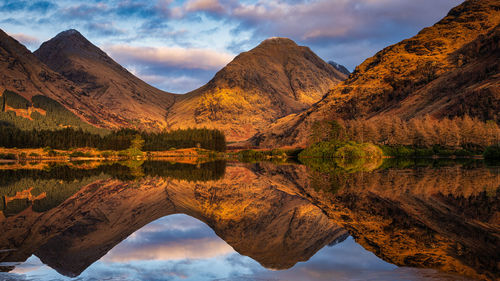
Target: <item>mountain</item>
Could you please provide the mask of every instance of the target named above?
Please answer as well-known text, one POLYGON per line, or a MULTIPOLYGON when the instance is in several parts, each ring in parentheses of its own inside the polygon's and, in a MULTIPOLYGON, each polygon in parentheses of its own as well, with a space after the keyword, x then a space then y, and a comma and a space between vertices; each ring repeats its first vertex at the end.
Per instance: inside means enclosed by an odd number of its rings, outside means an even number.
POLYGON ((73 83, 51 69, 41 62, 25 47, 0 29, 0 100, 1 104, 0 121, 3 125, 12 126, 21 123, 26 124, 34 118, 50 127, 64 126, 89 127, 88 123, 96 124, 102 127, 107 127, 102 114, 94 109, 94 104, 93 100, 85 96, 83 90, 73 83))
POLYGON ((253 143, 263 146, 291 145, 298 146, 306 145, 310 126, 316 121, 326 119, 376 118, 382 116, 396 116, 407 119, 429 115, 437 118, 459 116, 467 114, 485 120, 500 120, 500 53, 499 43, 500 3, 495 0, 468 0, 451 10, 447 16, 433 26, 424 29, 415 36, 384 49, 358 66, 348 79, 330 90, 321 101, 305 112, 288 116, 278 121, 264 132, 252 138, 253 143))
POLYGON ((327 62, 340 72, 348 76, 349 76, 351 72, 344 66, 340 64, 333 61, 331 61, 327 62))
MULTIPOLYGON (((67 170, 60 167, 51 174, 50 169, 34 170, 0 170, 0 178, 7 188, 1 190, 0 207, 5 203, 12 212, 0 213, 0 249, 13 249, 0 252, 0 270, 12 270, 13 266, 35 254, 43 263, 68 276, 76 276, 141 227, 163 216, 181 213, 191 216, 207 224, 221 238, 240 254, 249 256, 267 268, 288 269, 300 261, 306 261, 324 246, 337 243, 349 235, 367 250, 387 262, 403 267, 420 267, 465 275, 477 280, 498 280, 500 251, 500 174, 498 168, 487 167, 480 163, 460 165, 452 162, 443 166, 419 161, 418 168, 412 169, 398 161, 397 167, 376 168, 382 163, 364 163, 354 168, 350 164, 342 168, 331 163, 308 167, 301 165, 274 165, 270 163, 246 164, 231 163, 223 170, 221 178, 195 181, 161 176, 160 169, 152 169, 150 175, 145 166, 136 166, 130 171, 117 169, 120 165, 110 165, 108 170, 67 170), (134 180, 125 178, 136 168, 145 174, 134 180), (10 187, 20 188, 15 193, 10 187), (30 208, 29 201, 34 201, 30 208)), ((144 252, 161 245, 161 241, 153 239, 150 243, 140 244, 144 252)), ((430 278, 434 280, 463 280, 458 276, 446 279, 430 278)), ((190 171, 210 168, 193 166, 190 171)), ((173 175, 171 167, 166 170, 173 175)), ((416 163, 406 163, 412 167, 416 163)))
POLYGON ((85 94, 95 101, 94 110, 105 113, 105 120, 115 127, 130 127, 142 129, 162 129, 166 127, 165 117, 168 109, 174 103, 175 95, 155 88, 142 81, 117 63, 104 52, 90 42, 77 31, 72 29, 60 33, 49 41, 45 42, 34 53, 38 59, 63 76, 83 89, 85 94))
MULTIPOLYGON (((34 254, 44 263, 66 276, 76 276, 131 234, 145 225, 161 217, 182 213, 197 218, 209 226, 235 250, 256 260, 266 267, 276 269, 290 268, 298 262, 307 260, 320 249, 346 235, 346 231, 339 227, 318 208, 287 190, 292 183, 281 178, 274 179, 271 174, 260 174, 253 171, 253 167, 231 166, 226 169, 223 179, 212 181, 193 181, 179 180, 163 177, 146 177, 137 181, 122 181, 114 178, 98 179, 73 191, 66 200, 43 212, 28 208, 16 215, 7 217, 0 216, 0 238, 1 249, 10 249, 15 245, 15 250, 0 252, 0 267, 27 259, 34 254)), ((60 191, 65 185, 58 185, 60 191)), ((67 181, 66 186, 75 181, 67 181)))
POLYGON ((264 41, 252 50, 242 53, 216 74, 214 78, 201 88, 180 97, 169 111, 168 118, 169 125, 173 128, 194 127, 208 127, 222 129, 230 141, 245 140, 257 132, 267 127, 274 121, 279 118, 292 113, 300 112, 319 100, 327 91, 347 76, 340 72, 313 53, 309 48, 300 46, 291 40, 284 38, 271 38, 264 41))

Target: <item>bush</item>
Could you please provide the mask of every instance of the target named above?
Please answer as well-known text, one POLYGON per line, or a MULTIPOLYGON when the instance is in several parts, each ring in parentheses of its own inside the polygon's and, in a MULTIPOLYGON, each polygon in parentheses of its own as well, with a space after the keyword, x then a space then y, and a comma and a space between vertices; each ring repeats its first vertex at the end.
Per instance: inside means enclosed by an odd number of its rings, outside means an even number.
POLYGON ((423 148, 417 148, 413 151, 415 151, 414 156, 419 157, 429 157, 435 155, 433 149, 423 148))
POLYGON ((470 156, 475 155, 472 152, 464 149, 461 149, 454 151, 453 155, 458 156, 464 157, 466 156, 470 156))
POLYGON ((17 160, 17 159, 16 155, 12 153, 8 153, 4 154, 5 153, 0 153, 0 159, 9 160, 17 160))
POLYGON ((40 155, 36 153, 33 152, 28 155, 31 157, 39 157, 40 155))
POLYGON ((358 159, 365 158, 365 153, 361 147, 354 145, 348 144, 338 149, 334 154, 335 158, 350 159, 358 159))
POLYGON ((348 159, 352 160, 353 159, 377 159, 382 158, 383 154, 382 150, 378 146, 368 143, 359 144, 357 143, 348 143, 337 150, 335 154, 336 158, 348 159))
POLYGON ((484 152, 483 155, 485 159, 494 160, 499 160, 500 158, 500 144, 498 144, 496 145, 488 146, 484 152))
POLYGON ((112 157, 114 154, 112 152, 106 151, 101 153, 101 157, 108 158, 112 157))
POLYGON ((89 153, 85 153, 81 151, 75 151, 73 152, 68 156, 73 157, 90 157, 93 156, 89 153))
POLYGON ((299 158, 307 157, 328 159, 329 158, 355 159, 366 158, 381 158, 383 154, 382 150, 377 146, 373 144, 367 143, 360 143, 352 142, 342 143, 335 141, 333 142, 324 142, 316 143, 307 148, 300 153, 299 154, 299 158))
POLYGON ((308 147, 301 152, 299 154, 299 158, 309 157, 314 158, 335 158, 335 153, 341 146, 339 143, 335 142, 318 142, 320 143, 315 143, 312 145, 308 147))

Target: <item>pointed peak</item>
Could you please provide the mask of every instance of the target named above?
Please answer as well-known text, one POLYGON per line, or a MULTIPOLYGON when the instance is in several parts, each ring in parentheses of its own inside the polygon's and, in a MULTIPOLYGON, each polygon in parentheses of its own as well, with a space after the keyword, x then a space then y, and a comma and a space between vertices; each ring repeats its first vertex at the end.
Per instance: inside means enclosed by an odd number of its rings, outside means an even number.
POLYGON ((76 54, 83 57, 100 57, 101 59, 108 60, 107 55, 101 50, 93 44, 79 32, 74 29, 70 29, 65 31, 61 32, 51 39, 45 42, 34 52, 36 56, 47 64, 46 60, 50 57, 62 54, 63 53, 70 54, 68 53, 76 54))
POLYGON ((83 36, 80 32, 75 29, 70 29, 61 32, 54 37, 55 38, 69 37, 74 36, 79 36, 83 37, 83 36))
POLYGON ((342 73, 348 76, 349 74, 350 76, 350 71, 344 66, 334 61, 329 61, 328 63, 331 65, 336 69, 342 73))

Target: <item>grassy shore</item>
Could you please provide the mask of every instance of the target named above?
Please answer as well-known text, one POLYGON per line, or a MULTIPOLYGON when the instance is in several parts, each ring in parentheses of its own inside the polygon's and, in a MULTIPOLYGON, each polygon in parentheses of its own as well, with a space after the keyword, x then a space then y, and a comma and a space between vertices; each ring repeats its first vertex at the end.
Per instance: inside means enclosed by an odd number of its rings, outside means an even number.
POLYGON ((80 148, 68 150, 62 150, 47 148, 26 149, 10 148, 0 148, 0 161, 7 162, 15 161, 58 160, 64 161, 67 160, 124 160, 133 158, 134 159, 147 159, 151 158, 158 159, 165 158, 171 160, 174 158, 184 159, 191 158, 216 158, 220 153, 200 148, 189 148, 161 151, 142 152, 141 155, 128 155, 126 151, 99 150, 91 148, 80 148))

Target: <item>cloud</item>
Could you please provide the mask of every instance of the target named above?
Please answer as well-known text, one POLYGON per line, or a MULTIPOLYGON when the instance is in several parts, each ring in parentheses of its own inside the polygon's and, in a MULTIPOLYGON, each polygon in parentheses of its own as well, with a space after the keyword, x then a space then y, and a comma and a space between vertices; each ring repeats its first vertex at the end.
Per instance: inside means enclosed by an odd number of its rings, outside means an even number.
POLYGON ((185 10, 188 12, 193 12, 204 11, 216 13, 221 13, 225 12, 225 10, 222 4, 217 0, 190 0, 186 2, 185 6, 185 10))
POLYGON ((102 2, 97 4, 82 4, 65 7, 59 10, 58 13, 61 19, 70 20, 82 20, 85 22, 87 22, 96 16, 102 15, 108 13, 108 6, 102 2))
POLYGON ((26 8, 27 6, 27 5, 26 1, 8 0, 4 0, 6 1, 2 1, 3 3, 0 10, 11 12, 22 10, 26 8))
POLYGON ((32 11, 36 11, 40 12, 45 13, 50 10, 56 9, 57 8, 57 4, 47 1, 36 1, 31 4, 28 9, 32 11))
POLYGON ((215 234, 207 225, 198 220, 188 216, 179 214, 162 218, 154 222, 149 224, 129 237, 114 248, 101 260, 105 262, 126 263, 134 261, 159 261, 182 260, 207 259, 226 255, 235 252, 232 248, 215 234))
POLYGON ((57 1, 53 0, 2 0, 0 4, 0 22, 6 30, 14 33, 35 34, 40 38, 47 38, 69 28, 83 29, 91 36, 90 40, 100 46, 115 45, 111 53, 121 63, 138 68, 137 73, 159 80, 157 76, 163 76, 165 81, 170 80, 169 84, 181 86, 183 80, 195 85, 197 81, 204 81, 227 63, 237 53, 248 50, 266 38, 276 36, 291 38, 299 44, 308 46, 325 60, 335 60, 351 69, 384 47, 414 35, 424 27, 431 25, 444 16, 453 7, 459 4, 464 0, 252 0, 160 0, 152 1, 130 0, 116 1, 88 0, 57 1), (142 47, 126 47, 130 42, 141 42, 142 47))
POLYGON ((374 1, 370 0, 360 0, 356 1, 344 0, 322 0, 292 3, 276 0, 261 1, 251 4, 242 3, 232 10, 230 16, 236 20, 242 22, 244 27, 257 29, 260 34, 286 36, 305 41, 324 38, 340 39, 347 40, 361 37, 374 39, 382 34, 387 36, 388 31, 410 25, 425 24, 429 22, 429 18, 436 19, 443 16, 443 7, 447 10, 453 2, 458 4, 458 0, 444 0, 440 1, 430 0, 413 1, 387 0, 374 1), (438 8, 428 10, 433 6, 438 8))
POLYGON ((205 84, 212 75, 212 73, 208 73, 208 77, 203 77, 203 75, 198 75, 191 73, 184 73, 172 74, 154 75, 148 74, 141 72, 137 72, 133 74, 145 81, 149 84, 169 92, 178 93, 186 93, 198 88, 205 84))
POLYGON ((113 57, 123 62, 134 65, 135 64, 144 64, 161 66, 166 67, 173 67, 187 69, 216 70, 219 69, 228 63, 234 58, 233 54, 206 49, 198 48, 166 47, 140 47, 124 45, 112 45, 105 48, 111 55, 113 57))
POLYGON ((167 242, 163 241, 157 244, 140 245, 137 247, 130 246, 126 247, 116 247, 101 260, 109 262, 118 262, 122 263, 140 260, 157 260, 165 261, 169 260, 198 259, 206 259, 229 254, 235 252, 229 245, 219 238, 206 238, 204 239, 183 239, 179 241, 171 242, 167 242))
POLYGON ((117 28, 114 23, 110 22, 91 22, 87 24, 86 23, 85 27, 89 32, 100 35, 105 36, 118 35, 122 34, 126 34, 126 31, 122 29, 117 28))
POLYGON ((13 37, 20 42, 25 45, 30 46, 37 46, 40 44, 40 40, 37 38, 36 37, 21 33, 7 33, 12 37, 13 37))
POLYGON ((125 45, 110 45, 103 48, 110 56, 136 76, 150 84, 167 92, 184 93, 191 91, 200 87, 211 79, 215 73, 229 63, 234 57, 234 55, 226 52, 219 52, 210 49, 174 47, 141 47, 125 45))

